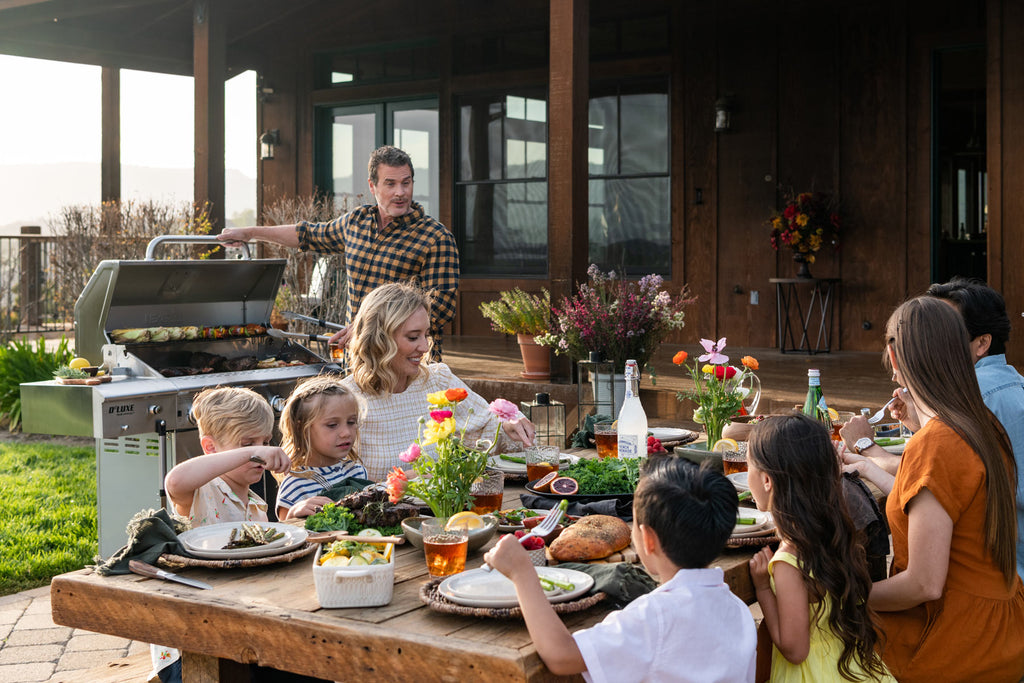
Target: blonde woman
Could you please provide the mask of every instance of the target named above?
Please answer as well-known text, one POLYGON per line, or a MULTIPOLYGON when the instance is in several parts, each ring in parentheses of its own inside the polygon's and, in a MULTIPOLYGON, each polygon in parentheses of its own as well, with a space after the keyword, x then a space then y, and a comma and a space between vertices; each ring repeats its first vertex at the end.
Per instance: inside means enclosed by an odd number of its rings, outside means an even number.
MULTIPOLYGON (((392 466, 401 465, 399 456, 417 437, 419 419, 430 411, 427 394, 449 389, 465 389, 468 397, 459 403, 455 416, 459 425, 467 425, 466 442, 473 443, 476 439, 492 437, 498 427, 498 418, 488 410, 488 403, 474 392, 443 363, 427 363, 430 346, 430 298, 425 292, 409 284, 396 283, 382 286, 372 291, 363 301, 353 323, 349 349, 352 359, 352 374, 341 383, 361 400, 363 407, 360 423, 360 457, 371 479, 383 480, 392 466)), ((502 423, 503 439, 519 442, 519 446, 533 443, 536 429, 521 413, 515 420, 502 423)))
POLYGON ((883 659, 900 683, 943 681, 1002 682, 1020 680, 1024 673, 1024 586, 1016 572, 1015 466, 1009 441, 997 418, 984 405, 974 369, 966 326, 957 310, 937 298, 921 297, 903 303, 888 320, 886 355, 898 382, 908 390, 922 427, 908 443, 894 480, 876 465, 860 456, 844 453, 847 462, 889 494, 886 509, 892 533, 894 559, 889 579, 874 583, 867 603, 877 612, 884 635, 883 659))

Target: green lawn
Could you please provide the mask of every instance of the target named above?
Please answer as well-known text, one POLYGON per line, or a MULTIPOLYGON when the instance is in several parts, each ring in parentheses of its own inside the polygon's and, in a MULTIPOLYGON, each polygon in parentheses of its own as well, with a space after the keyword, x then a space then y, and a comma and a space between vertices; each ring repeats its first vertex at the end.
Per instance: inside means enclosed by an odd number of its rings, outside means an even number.
POLYGON ((90 448, 28 443, 0 443, 0 596, 48 584, 51 577, 90 564, 98 550, 95 452, 90 448))

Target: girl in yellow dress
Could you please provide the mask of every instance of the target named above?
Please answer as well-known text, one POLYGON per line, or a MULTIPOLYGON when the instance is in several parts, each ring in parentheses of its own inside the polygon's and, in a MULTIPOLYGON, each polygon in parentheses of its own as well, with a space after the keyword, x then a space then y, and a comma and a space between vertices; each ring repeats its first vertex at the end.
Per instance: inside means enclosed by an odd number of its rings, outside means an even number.
POLYGON ((801 414, 768 418, 753 429, 748 446, 748 482, 758 509, 770 511, 782 542, 774 554, 767 546, 749 562, 759 604, 773 644, 770 681, 776 683, 841 680, 894 682, 878 654, 874 615, 866 604, 872 586, 864 548, 846 508, 841 479, 841 466, 829 435, 821 424, 801 414))

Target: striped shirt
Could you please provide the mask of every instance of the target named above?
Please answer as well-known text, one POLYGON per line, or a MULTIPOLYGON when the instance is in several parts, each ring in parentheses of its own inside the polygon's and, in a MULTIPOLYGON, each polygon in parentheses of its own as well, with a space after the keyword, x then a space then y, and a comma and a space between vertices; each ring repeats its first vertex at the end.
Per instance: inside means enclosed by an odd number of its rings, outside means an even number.
MULTIPOLYGON (((433 363, 425 366, 424 371, 412 381, 404 392, 373 395, 362 392, 351 375, 342 380, 342 385, 354 394, 361 403, 360 412, 359 454, 371 479, 381 482, 393 466, 410 467, 399 460, 399 455, 418 439, 419 418, 428 416, 431 406, 427 400, 427 394, 452 388, 462 388, 467 390, 469 396, 458 404, 454 414, 459 429, 466 425, 466 443, 472 444, 479 439, 493 440, 499 430, 499 420, 488 408, 488 402, 472 390, 443 363, 433 363)), ((502 433, 499 437, 499 448, 509 439, 502 433)), ((423 448, 425 453, 434 455, 433 445, 423 448)))
POLYGON ((431 318, 432 360, 441 360, 443 326, 454 318, 460 271, 458 249, 452 234, 445 226, 426 214, 419 203, 412 202, 408 213, 395 219, 382 231, 376 204, 363 205, 332 221, 325 223, 297 222, 297 232, 301 250, 322 253, 344 253, 347 273, 347 322, 351 323, 364 297, 378 286, 388 283, 410 281, 432 294, 431 318))
POLYGON ((284 478, 278 490, 277 507, 291 508, 300 501, 318 494, 322 491, 345 479, 352 477, 367 478, 366 470, 362 464, 352 461, 344 461, 334 465, 319 467, 309 467, 302 471, 309 474, 309 478, 294 476, 290 474, 284 478))

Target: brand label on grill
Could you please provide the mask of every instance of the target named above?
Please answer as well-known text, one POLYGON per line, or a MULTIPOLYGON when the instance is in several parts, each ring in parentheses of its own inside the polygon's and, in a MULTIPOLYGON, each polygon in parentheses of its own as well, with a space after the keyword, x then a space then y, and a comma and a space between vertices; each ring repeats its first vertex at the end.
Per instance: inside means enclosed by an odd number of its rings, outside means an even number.
POLYGON ((108 414, 115 415, 129 415, 134 413, 134 403, 130 404, 114 405, 108 407, 108 414))

